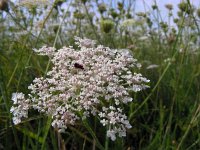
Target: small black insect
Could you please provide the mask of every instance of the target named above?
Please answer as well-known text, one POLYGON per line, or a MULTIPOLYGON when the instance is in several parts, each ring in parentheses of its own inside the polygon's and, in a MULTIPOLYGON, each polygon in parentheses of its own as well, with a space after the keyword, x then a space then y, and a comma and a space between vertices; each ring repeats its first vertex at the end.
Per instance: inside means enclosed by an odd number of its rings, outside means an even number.
POLYGON ((81 65, 77 63, 75 63, 74 66, 75 68, 84 69, 83 65, 81 65))

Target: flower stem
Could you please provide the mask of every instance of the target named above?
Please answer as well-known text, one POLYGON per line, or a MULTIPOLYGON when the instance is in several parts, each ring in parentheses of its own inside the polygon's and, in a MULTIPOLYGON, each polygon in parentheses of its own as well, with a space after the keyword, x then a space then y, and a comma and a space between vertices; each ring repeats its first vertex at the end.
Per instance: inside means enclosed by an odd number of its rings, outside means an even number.
POLYGON ((104 150, 105 149, 101 144, 95 134, 91 127, 89 125, 86 119, 84 119, 83 122, 84 125, 87 129, 96 142, 97 147, 101 150, 104 150))

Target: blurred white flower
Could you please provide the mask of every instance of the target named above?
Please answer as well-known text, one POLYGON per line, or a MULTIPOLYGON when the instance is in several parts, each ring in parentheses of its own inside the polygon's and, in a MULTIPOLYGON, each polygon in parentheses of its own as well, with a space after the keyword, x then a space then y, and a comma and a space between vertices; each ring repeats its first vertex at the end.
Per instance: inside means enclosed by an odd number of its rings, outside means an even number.
POLYGON ((159 65, 153 64, 149 65, 146 69, 154 69, 159 67, 159 65))
POLYGON ((150 37, 146 36, 143 36, 139 37, 140 42, 141 41, 144 41, 148 39, 150 37))
POLYGON ((121 26, 122 29, 128 29, 132 27, 136 24, 136 21, 133 19, 127 19, 123 21, 120 26, 121 26))
POLYGON ((175 59, 173 58, 166 58, 165 60, 164 58, 164 63, 171 63, 175 61, 175 59))

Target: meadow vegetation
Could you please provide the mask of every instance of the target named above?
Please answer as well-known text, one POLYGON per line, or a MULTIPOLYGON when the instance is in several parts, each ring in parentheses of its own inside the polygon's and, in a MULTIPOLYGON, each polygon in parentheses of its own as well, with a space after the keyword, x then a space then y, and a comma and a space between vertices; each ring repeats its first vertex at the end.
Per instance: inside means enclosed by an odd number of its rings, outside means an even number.
MULTIPOLYGON (((175 5, 166 3, 165 8, 168 13, 163 17, 155 0, 153 6, 148 6, 144 1, 145 12, 139 12, 135 11, 135 5, 138 0, 115 0, 107 2, 100 0, 57 0, 53 1, 41 0, 20 0, 16 2, 5 0, 0 0, 0 150, 7 150, 11 149, 26 150, 31 149, 63 150, 68 149, 75 150, 80 149, 87 150, 91 149, 122 150, 169 150, 173 149, 180 150, 196 150, 200 149, 200 57, 200 8, 191 4, 190 0, 184 0, 178 4, 178 10, 176 15, 173 10, 175 5), (64 133, 60 133, 58 127, 52 127, 52 120, 51 116, 46 115, 40 111, 39 112, 34 109, 28 111, 29 117, 22 116, 22 121, 18 124, 13 119, 13 93, 20 92, 30 96, 30 92, 35 88, 29 86, 33 83, 35 78, 48 77, 48 72, 54 68, 55 63, 51 61, 52 55, 56 55, 53 51, 65 49, 64 46, 69 47, 69 52, 72 45, 76 49, 81 48, 77 44, 77 36, 81 45, 81 38, 88 38, 89 46, 93 45, 94 40, 97 45, 103 45, 108 51, 109 58, 114 55, 111 50, 122 49, 125 51, 129 50, 134 59, 129 61, 129 57, 124 54, 119 54, 127 58, 125 65, 132 63, 137 66, 133 71, 141 74, 146 78, 139 77, 148 87, 143 88, 129 92, 130 96, 129 102, 126 105, 123 98, 118 100, 122 103, 115 105, 120 107, 127 116, 126 128, 126 136, 119 137, 107 136, 108 126, 104 126, 99 121, 99 117, 91 115, 68 126, 64 133), (42 52, 46 49, 43 46, 56 48, 46 56, 37 55, 38 50, 43 47, 42 52), (141 66, 134 61, 136 58, 141 66)), ((81 62, 73 65, 77 68, 82 71, 87 68, 81 62)), ((103 53, 101 58, 95 57, 95 63, 99 60, 103 63, 108 56, 103 53)), ((103 96, 99 100, 103 106, 107 106, 111 103, 107 103, 103 96)), ((69 74, 69 78, 65 82, 67 88, 74 74, 69 74)), ((132 78, 125 77, 122 83, 139 81, 133 81, 132 78)), ((55 105, 60 104, 60 99, 56 99, 55 105)), ((111 66, 111 69, 105 71, 109 77, 109 71, 113 71, 111 66)), ((128 69, 123 70, 122 74, 128 73, 128 69)), ((32 94, 34 95, 43 91, 43 89, 32 94)), ((58 124, 58 120, 54 121, 54 125, 58 124)), ((87 49, 88 44, 82 43, 87 49)), ((74 94, 80 96, 80 91, 74 94)), ((120 59, 115 62, 120 64, 120 59)), ((92 85, 87 79, 83 78, 85 80, 92 85)), ((68 58, 75 57, 74 54, 68 58)), ((91 57, 84 57, 82 58, 88 59, 91 57)), ((91 71, 98 69, 94 67, 91 71)), ((113 100, 115 104, 119 101, 113 100)), ((27 100, 20 103, 25 104, 27 100)), ((80 113, 84 114, 83 111, 75 113, 80 113)), ((97 56, 101 55, 99 51, 97 56)), ((58 75, 54 72, 54 76, 58 75)))

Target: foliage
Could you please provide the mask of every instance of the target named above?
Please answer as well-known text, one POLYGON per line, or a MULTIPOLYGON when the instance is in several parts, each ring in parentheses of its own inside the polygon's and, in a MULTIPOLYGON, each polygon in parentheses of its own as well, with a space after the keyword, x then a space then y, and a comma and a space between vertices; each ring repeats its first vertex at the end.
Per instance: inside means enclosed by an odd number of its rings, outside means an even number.
POLYGON ((185 0, 178 5, 178 9, 177 15, 172 13, 175 6, 171 4, 166 4, 168 18, 164 20, 156 3, 145 12, 135 12, 134 7, 137 2, 132 0, 116 1, 112 1, 112 3, 106 3, 99 0, 71 0, 67 1, 61 0, 54 1, 36 0, 38 1, 23 0, 15 2, 4 0, 0 0, 0 100, 0 149, 96 149, 129 149, 200 149, 200 118, 200 96, 199 92, 200 88, 200 58, 199 37, 200 33, 199 22, 199 9, 192 6, 189 0, 185 0), (36 55, 33 50, 34 48, 38 49, 44 46, 53 47, 59 49, 65 46, 70 46, 77 47, 74 43, 74 36, 89 38, 95 40, 97 43, 113 49, 129 49, 142 65, 140 72, 151 81, 150 88, 140 93, 129 93, 134 100, 127 106, 122 106, 127 115, 132 128, 128 130, 126 138, 117 138, 114 142, 106 137, 106 128, 103 128, 96 117, 92 117, 75 126, 68 126, 66 132, 61 134, 58 130, 51 127, 51 118, 46 116, 33 110, 29 111, 30 118, 17 125, 13 124, 10 109, 13 106, 11 98, 13 92, 22 92, 27 95, 30 91, 27 88, 36 77, 45 77, 47 72, 51 69, 52 65, 49 61, 49 57, 36 55))

